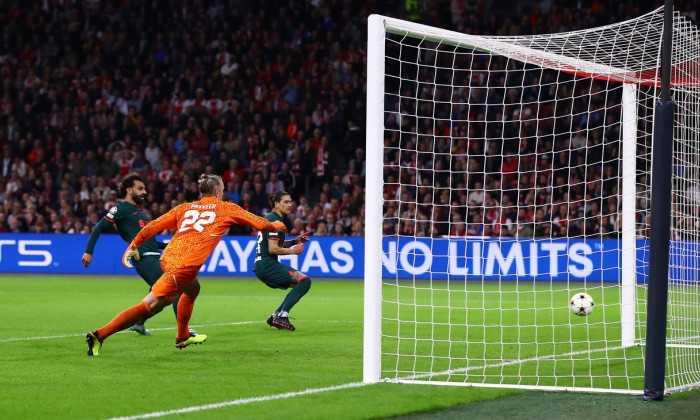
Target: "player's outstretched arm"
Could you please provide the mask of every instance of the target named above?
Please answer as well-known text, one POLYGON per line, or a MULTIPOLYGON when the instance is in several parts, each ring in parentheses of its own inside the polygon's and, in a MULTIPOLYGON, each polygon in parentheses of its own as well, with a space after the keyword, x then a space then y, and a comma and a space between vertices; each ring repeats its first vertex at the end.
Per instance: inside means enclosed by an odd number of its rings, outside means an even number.
POLYGON ((92 260, 94 252, 94 248, 98 240, 101 233, 105 230, 111 226, 111 222, 108 221, 103 218, 97 222, 93 228, 90 236, 86 245, 85 251, 81 258, 82 263, 84 268, 87 268, 90 264, 92 260))
POLYGON ((172 229, 177 227, 177 209, 181 206, 177 206, 165 214, 152 221, 142 228, 133 240, 132 243, 137 249, 145 241, 159 232, 166 229, 172 229))
POLYGON ((271 222, 264 218, 242 209, 237 204, 231 204, 232 213, 232 217, 236 223, 249 226, 259 231, 269 232, 273 232, 281 230, 287 232, 286 226, 280 221, 271 222))
POLYGON ((287 240, 281 245, 285 248, 289 248, 295 245, 302 244, 309 241, 308 234, 306 233, 302 233, 292 240, 287 240))
MULTIPOLYGON (((271 255, 299 255, 304 251, 304 247, 303 243, 297 244, 289 248, 281 246, 277 240, 270 240, 268 243, 268 249, 271 255)), ((288 242, 292 241, 285 241, 285 245, 288 242)))

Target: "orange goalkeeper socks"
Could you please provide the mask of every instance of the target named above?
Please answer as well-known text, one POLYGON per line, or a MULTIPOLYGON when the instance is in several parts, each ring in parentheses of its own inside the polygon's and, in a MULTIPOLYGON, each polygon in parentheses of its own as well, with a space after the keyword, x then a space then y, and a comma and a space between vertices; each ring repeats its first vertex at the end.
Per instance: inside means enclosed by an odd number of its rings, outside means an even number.
POLYGON ((177 309, 177 325, 178 329, 177 336, 177 340, 183 341, 190 337, 189 328, 189 323, 193 310, 193 308, 197 295, 192 296, 185 294, 180 296, 177 309))
POLYGON ((144 301, 123 311, 116 316, 113 320, 103 327, 97 330, 99 342, 101 342, 111 335, 132 326, 142 319, 148 318, 151 314, 150 308, 144 301))

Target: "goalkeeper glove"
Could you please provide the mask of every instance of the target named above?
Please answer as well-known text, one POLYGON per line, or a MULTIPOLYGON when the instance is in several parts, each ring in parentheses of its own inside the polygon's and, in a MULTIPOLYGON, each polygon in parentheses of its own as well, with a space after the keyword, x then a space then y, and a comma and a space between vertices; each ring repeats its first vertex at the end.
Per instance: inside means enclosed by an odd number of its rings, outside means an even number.
POLYGON ((134 247, 131 243, 125 252, 122 258, 122 262, 125 267, 128 268, 133 268, 133 267, 130 260, 133 258, 136 260, 140 260, 140 256, 138 250, 138 248, 134 247))
POLYGON ((275 228, 277 231, 282 230, 286 233, 288 233, 288 231, 286 227, 282 221, 275 221, 271 223, 275 228))

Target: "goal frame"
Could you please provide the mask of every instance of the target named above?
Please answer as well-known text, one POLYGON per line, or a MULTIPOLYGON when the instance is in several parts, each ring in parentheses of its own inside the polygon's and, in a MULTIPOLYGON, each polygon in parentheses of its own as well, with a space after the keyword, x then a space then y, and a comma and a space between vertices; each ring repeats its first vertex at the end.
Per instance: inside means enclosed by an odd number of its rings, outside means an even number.
MULTIPOLYGON (((382 314, 381 310, 382 300, 382 200, 365 200, 365 270, 364 301, 363 382, 368 383, 379 382, 381 374, 381 324, 382 314)), ((384 17, 379 15, 370 15, 368 22, 367 96, 366 145, 366 176, 365 197, 382 197, 383 186, 383 176, 382 172, 383 158, 384 108, 385 37, 384 17)))
MULTIPOLYGON (((384 130, 385 36, 389 27, 401 33, 406 32, 419 33, 423 39, 450 43, 443 34, 462 35, 446 30, 441 30, 428 26, 378 15, 370 15, 368 22, 366 157, 366 197, 376 197, 366 200, 365 217, 365 259, 364 306, 363 383, 374 383, 381 380, 382 302, 382 229, 384 130)), ((623 163, 622 181, 623 187, 621 214, 628 215, 622 218, 621 256, 621 341, 624 348, 642 343, 642 337, 636 337, 636 300, 635 215, 635 193, 637 114, 637 81, 623 84, 622 113, 622 135, 623 153, 620 158, 623 163)), ((548 386, 507 385, 471 383, 439 383, 454 386, 501 387, 541 390, 557 390, 635 394, 642 395, 642 390, 629 390, 548 386)), ((601 68, 601 72, 619 73, 619 69, 601 68)), ((429 381, 411 380, 410 383, 437 384, 429 381)))

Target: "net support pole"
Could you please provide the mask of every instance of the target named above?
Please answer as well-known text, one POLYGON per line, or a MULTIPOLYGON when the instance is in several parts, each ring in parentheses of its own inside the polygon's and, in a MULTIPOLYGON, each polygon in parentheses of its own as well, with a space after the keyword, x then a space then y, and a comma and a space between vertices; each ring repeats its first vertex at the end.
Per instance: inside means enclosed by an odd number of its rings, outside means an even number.
POLYGON ((652 171, 650 243, 649 281, 648 289, 646 345, 644 388, 643 397, 645 401, 662 401, 664 396, 664 385, 666 354, 666 337, 670 235, 671 192, 673 145, 673 132, 675 105, 670 98, 670 83, 672 36, 672 19, 673 5, 672 0, 665 0, 662 52, 661 81, 661 97, 654 110, 654 121, 652 157, 652 171))
POLYGON ((373 14, 368 21, 367 97, 366 140, 366 171, 365 194, 367 198, 365 208, 365 252, 363 366, 363 383, 373 383, 379 381, 381 370, 381 325, 382 277, 382 231, 383 147, 384 115, 385 33, 383 17, 373 14))
POLYGON ((675 103, 671 102, 659 102, 655 107, 652 174, 652 198, 651 209, 649 277, 648 286, 647 319, 644 395, 646 401, 663 401, 665 366, 667 310, 671 199, 672 147, 672 132, 675 103))
POLYGON ((636 232, 635 228, 636 204, 636 180, 637 116, 637 86, 633 84, 624 84, 622 98, 622 203, 621 212, 622 216, 621 285, 621 346, 628 347, 635 345, 635 320, 636 262, 636 232))

